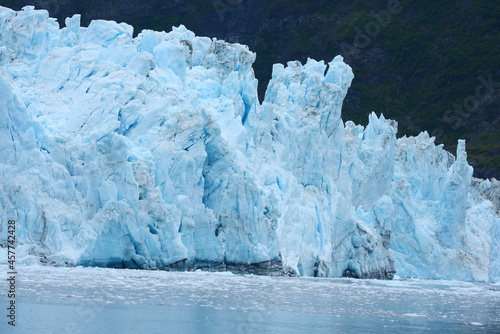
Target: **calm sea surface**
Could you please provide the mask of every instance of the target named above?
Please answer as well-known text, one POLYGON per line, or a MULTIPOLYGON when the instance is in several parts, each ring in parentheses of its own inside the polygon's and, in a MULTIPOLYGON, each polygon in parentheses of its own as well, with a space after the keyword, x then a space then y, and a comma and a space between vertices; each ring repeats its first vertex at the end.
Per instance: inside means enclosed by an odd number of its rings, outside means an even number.
POLYGON ((388 281, 310 278, 267 277, 248 275, 233 275, 228 273, 174 272, 80 268, 17 267, 16 327, 7 325, 7 267, 0 266, 3 273, 0 289, 0 333, 209 333, 500 333, 500 285, 478 284, 450 281, 401 280, 388 281))

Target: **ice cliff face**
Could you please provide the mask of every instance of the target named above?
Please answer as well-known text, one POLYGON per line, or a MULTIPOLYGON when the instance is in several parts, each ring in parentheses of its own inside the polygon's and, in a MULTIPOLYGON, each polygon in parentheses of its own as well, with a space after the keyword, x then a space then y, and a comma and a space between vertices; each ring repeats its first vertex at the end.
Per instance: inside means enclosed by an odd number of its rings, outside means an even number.
POLYGON ((459 141, 456 158, 423 133, 416 137, 396 139, 397 123, 371 113, 367 128, 341 120, 341 106, 354 75, 339 56, 327 65, 313 60, 275 65, 264 103, 257 100, 257 83, 251 66, 256 56, 245 46, 197 36, 182 26, 168 32, 143 31, 134 39, 131 25, 95 20, 86 28, 80 26, 79 15, 67 19, 63 30, 46 12, 27 7, 19 13, 0 6, 0 159, 1 243, 7 245, 7 219, 17 220, 17 258, 25 263, 39 263, 155 269, 203 269, 266 274, 283 274, 337 277, 392 278, 396 271, 399 276, 500 282, 500 184, 495 180, 471 180, 472 170, 466 161, 465 142, 459 141))

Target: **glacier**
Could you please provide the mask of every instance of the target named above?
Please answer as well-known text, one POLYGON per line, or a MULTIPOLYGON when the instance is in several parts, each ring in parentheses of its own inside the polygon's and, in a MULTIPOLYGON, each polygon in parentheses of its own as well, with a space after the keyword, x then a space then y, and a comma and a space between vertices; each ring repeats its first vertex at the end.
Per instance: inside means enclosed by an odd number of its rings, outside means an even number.
POLYGON ((297 61, 274 65, 264 101, 260 104, 252 64, 257 56, 246 46, 198 36, 181 25, 169 32, 141 31, 136 38, 129 24, 97 20, 81 28, 79 14, 65 20, 64 29, 45 11, 29 6, 18 12, 0 6, 0 246, 8 247, 7 220, 16 220, 17 261, 26 265, 85 266, 174 270, 203 270, 274 275, 374 278, 410 277, 490 282, 500 282, 500 181, 473 179, 463 140, 458 142, 455 158, 425 132, 415 137, 397 138, 397 122, 372 113, 366 127, 341 120, 342 104, 355 75, 340 55, 328 63, 308 59, 305 65, 297 61))

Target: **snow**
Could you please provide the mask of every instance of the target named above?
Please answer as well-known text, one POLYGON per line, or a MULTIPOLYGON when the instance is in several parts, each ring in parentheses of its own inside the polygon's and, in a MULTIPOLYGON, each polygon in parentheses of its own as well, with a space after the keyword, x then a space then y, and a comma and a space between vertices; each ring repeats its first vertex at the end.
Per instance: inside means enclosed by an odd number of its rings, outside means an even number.
MULTIPOLYGON (((380 278, 407 277, 492 282, 500 282, 500 182, 472 179, 472 168, 467 164, 464 140, 458 142, 456 158, 425 132, 416 137, 396 138, 397 123, 372 113, 366 128, 341 119, 342 105, 354 75, 339 55, 328 64, 313 60, 275 65, 263 104, 259 103, 252 64, 257 56, 245 46, 197 36, 182 25, 167 33, 144 30, 134 39, 131 25, 102 20, 94 21, 87 28, 81 27, 79 14, 67 19, 64 29, 45 11, 26 6, 20 13, 0 6, 0 181, 1 221, 16 220, 17 258, 23 264, 45 263, 58 266, 90 266, 185 270, 227 270, 236 273, 339 277, 380 278)), ((7 246, 7 228, 1 223, 0 242, 7 246)))

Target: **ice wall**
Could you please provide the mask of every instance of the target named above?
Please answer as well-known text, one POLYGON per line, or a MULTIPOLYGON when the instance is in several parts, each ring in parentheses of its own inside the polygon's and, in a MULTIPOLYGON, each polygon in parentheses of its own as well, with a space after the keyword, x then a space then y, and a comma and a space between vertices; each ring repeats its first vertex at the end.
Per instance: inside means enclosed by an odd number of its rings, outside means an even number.
POLYGON ((44 11, 26 7, 18 13, 0 6, 0 220, 0 244, 7 245, 6 220, 16 219, 19 262, 178 270, 201 269, 265 274, 281 274, 338 277, 392 278, 396 271, 399 276, 490 281, 500 281, 499 188, 497 180, 471 180, 472 168, 467 164, 464 141, 459 141, 456 158, 423 133, 416 137, 396 139, 397 123, 371 113, 367 128, 341 120, 341 106, 354 76, 340 55, 328 64, 312 60, 275 65, 263 104, 259 104, 252 66, 256 56, 245 46, 194 35, 182 25, 167 33, 145 30, 133 39, 133 28, 126 24, 99 20, 81 28, 78 14, 66 20, 64 29, 44 11))

